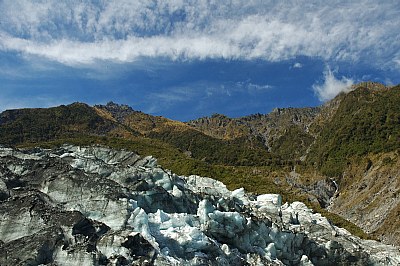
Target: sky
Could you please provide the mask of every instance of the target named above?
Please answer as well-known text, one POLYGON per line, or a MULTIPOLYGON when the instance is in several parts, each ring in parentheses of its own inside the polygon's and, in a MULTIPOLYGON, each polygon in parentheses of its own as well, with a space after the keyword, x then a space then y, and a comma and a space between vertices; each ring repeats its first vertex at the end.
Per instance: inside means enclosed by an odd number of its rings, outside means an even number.
POLYGON ((363 81, 380 82, 390 86, 400 84, 400 0, 321 1, 303 0, 191 0, 91 0, 0 0, 0 111, 17 108, 56 106, 79 101, 91 104, 104 104, 110 101, 130 105, 133 109, 182 121, 189 120, 218 113, 233 117, 238 117, 256 113, 268 113, 274 108, 319 106, 343 91, 348 91, 351 85, 363 81))

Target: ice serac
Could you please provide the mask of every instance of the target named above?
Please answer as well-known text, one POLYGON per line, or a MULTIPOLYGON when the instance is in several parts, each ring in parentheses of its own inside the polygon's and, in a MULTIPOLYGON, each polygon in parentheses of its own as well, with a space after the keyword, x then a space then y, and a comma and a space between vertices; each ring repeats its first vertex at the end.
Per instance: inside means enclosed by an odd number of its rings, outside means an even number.
POLYGON ((384 245, 376 241, 359 239, 343 229, 333 225, 325 218, 309 209, 302 202, 284 203, 278 194, 249 195, 242 188, 230 192, 224 184, 211 178, 196 176, 179 176, 159 166, 153 157, 141 157, 130 151, 112 149, 100 146, 81 147, 66 145, 50 150, 39 149, 23 150, 0 148, 0 265, 310 265, 400 265, 400 253, 398 247, 384 245))

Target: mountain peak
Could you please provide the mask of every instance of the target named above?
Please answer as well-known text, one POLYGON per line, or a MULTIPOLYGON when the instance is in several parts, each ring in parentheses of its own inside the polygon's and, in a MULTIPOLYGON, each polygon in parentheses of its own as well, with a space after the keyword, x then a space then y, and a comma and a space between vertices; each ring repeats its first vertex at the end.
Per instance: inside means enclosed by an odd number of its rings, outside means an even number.
POLYGON ((107 108, 113 108, 126 110, 130 110, 134 111, 133 110, 129 105, 123 104, 119 104, 112 101, 109 101, 106 105, 107 108))
POLYGON ((108 101, 106 105, 95 105, 93 106, 98 108, 105 109, 106 109, 110 111, 126 112, 126 111, 130 112, 134 112, 134 110, 129 105, 123 104, 119 104, 112 101, 108 101))
POLYGON ((365 82, 361 82, 357 84, 351 86, 352 91, 353 90, 361 87, 366 88, 372 90, 381 90, 389 88, 389 87, 381 83, 371 81, 367 81, 365 82))
POLYGON ((133 110, 129 105, 123 104, 119 104, 112 101, 110 101, 105 105, 94 105, 95 109, 104 111, 108 113, 115 119, 120 122, 121 122, 129 115, 138 111, 133 110))

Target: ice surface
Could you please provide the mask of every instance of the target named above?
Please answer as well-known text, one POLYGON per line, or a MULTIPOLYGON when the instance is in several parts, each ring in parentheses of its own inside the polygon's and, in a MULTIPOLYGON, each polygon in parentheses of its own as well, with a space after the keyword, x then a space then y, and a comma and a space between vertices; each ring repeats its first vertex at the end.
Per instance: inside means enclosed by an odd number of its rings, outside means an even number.
MULTIPOLYGON (((178 265, 280 265, 288 264, 299 265, 335 264, 339 260, 345 261, 349 256, 358 256, 359 264, 365 263, 395 265, 400 264, 400 253, 396 247, 390 247, 374 241, 366 241, 355 237, 345 230, 334 226, 324 217, 308 208, 304 203, 296 202, 282 204, 282 197, 277 194, 267 194, 249 197, 243 187, 230 192, 224 184, 211 178, 192 175, 188 177, 179 176, 161 168, 153 157, 141 158, 132 152, 111 150, 105 147, 79 147, 66 145, 58 150, 39 152, 29 156, 20 151, 10 149, 0 148, 0 158, 6 156, 14 156, 16 162, 7 166, 15 175, 30 174, 22 158, 39 159, 52 158, 65 168, 64 172, 57 172, 56 177, 44 176, 35 189, 46 194, 54 205, 67 211, 77 210, 93 224, 104 224, 109 230, 98 232, 91 238, 73 235, 70 227, 63 228, 65 240, 74 246, 67 251, 60 246, 54 251, 53 260, 58 265, 97 265, 100 259, 106 259, 112 265, 116 265, 121 258, 129 264, 178 265), (97 247, 90 252, 85 247, 89 242, 97 247), (129 244, 133 238, 142 244, 129 244)), ((0 210, 0 240, 6 243, 37 233, 47 223, 41 217, 33 215, 27 210, 19 212, 14 216, 0 210)))
POLYGON ((265 205, 263 204, 268 204, 272 203, 273 204, 277 207, 281 207, 282 203, 282 196, 279 194, 264 194, 257 196, 257 201, 260 206, 265 205))
POLYGON ((0 219, 0 234, 2 242, 8 242, 24 237, 29 236, 40 231, 45 227, 43 219, 39 216, 33 215, 27 210, 16 214, 12 216, 4 214, 1 214, 0 219))

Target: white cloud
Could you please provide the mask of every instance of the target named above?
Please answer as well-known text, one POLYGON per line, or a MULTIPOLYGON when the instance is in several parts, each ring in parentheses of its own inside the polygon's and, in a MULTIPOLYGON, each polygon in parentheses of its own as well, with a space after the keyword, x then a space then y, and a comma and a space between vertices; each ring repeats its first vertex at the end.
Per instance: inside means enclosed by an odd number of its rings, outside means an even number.
POLYGON ((0 50, 36 55, 70 65, 92 64, 99 60, 110 60, 120 62, 132 62, 141 57, 165 57, 176 60, 216 58, 249 60, 256 58, 271 61, 279 61, 301 56, 319 57, 325 60, 370 61, 374 64, 400 67, 395 56, 400 47, 398 26, 400 22, 400 7, 396 1, 377 2, 372 0, 363 0, 355 2, 341 1, 310 3, 306 0, 293 2, 267 2, 258 0, 238 1, 200 0, 195 2, 181 0, 159 1, 130 1, 126 0, 102 1, 45 1, 21 0, 21 1, 0 1, 0 50))
POLYGON ((270 85, 262 85, 250 83, 247 85, 247 89, 251 92, 258 92, 268 90, 274 87, 270 85))
POLYGON ((269 90, 273 88, 273 86, 268 84, 259 84, 253 83, 248 80, 247 81, 239 82, 236 83, 233 89, 236 91, 242 92, 244 88, 246 90, 251 94, 254 94, 262 92, 269 90))
POLYGON ((330 68, 326 68, 326 69, 323 74, 324 74, 324 82, 321 84, 314 84, 313 87, 314 92, 316 93, 319 99, 319 100, 324 101, 332 99, 337 95, 342 92, 348 92, 351 90, 351 86, 355 83, 354 82, 353 80, 349 78, 343 77, 341 79, 337 79, 334 75, 330 68))
POLYGON ((294 68, 302 68, 303 66, 301 63, 297 62, 291 67, 294 68))

